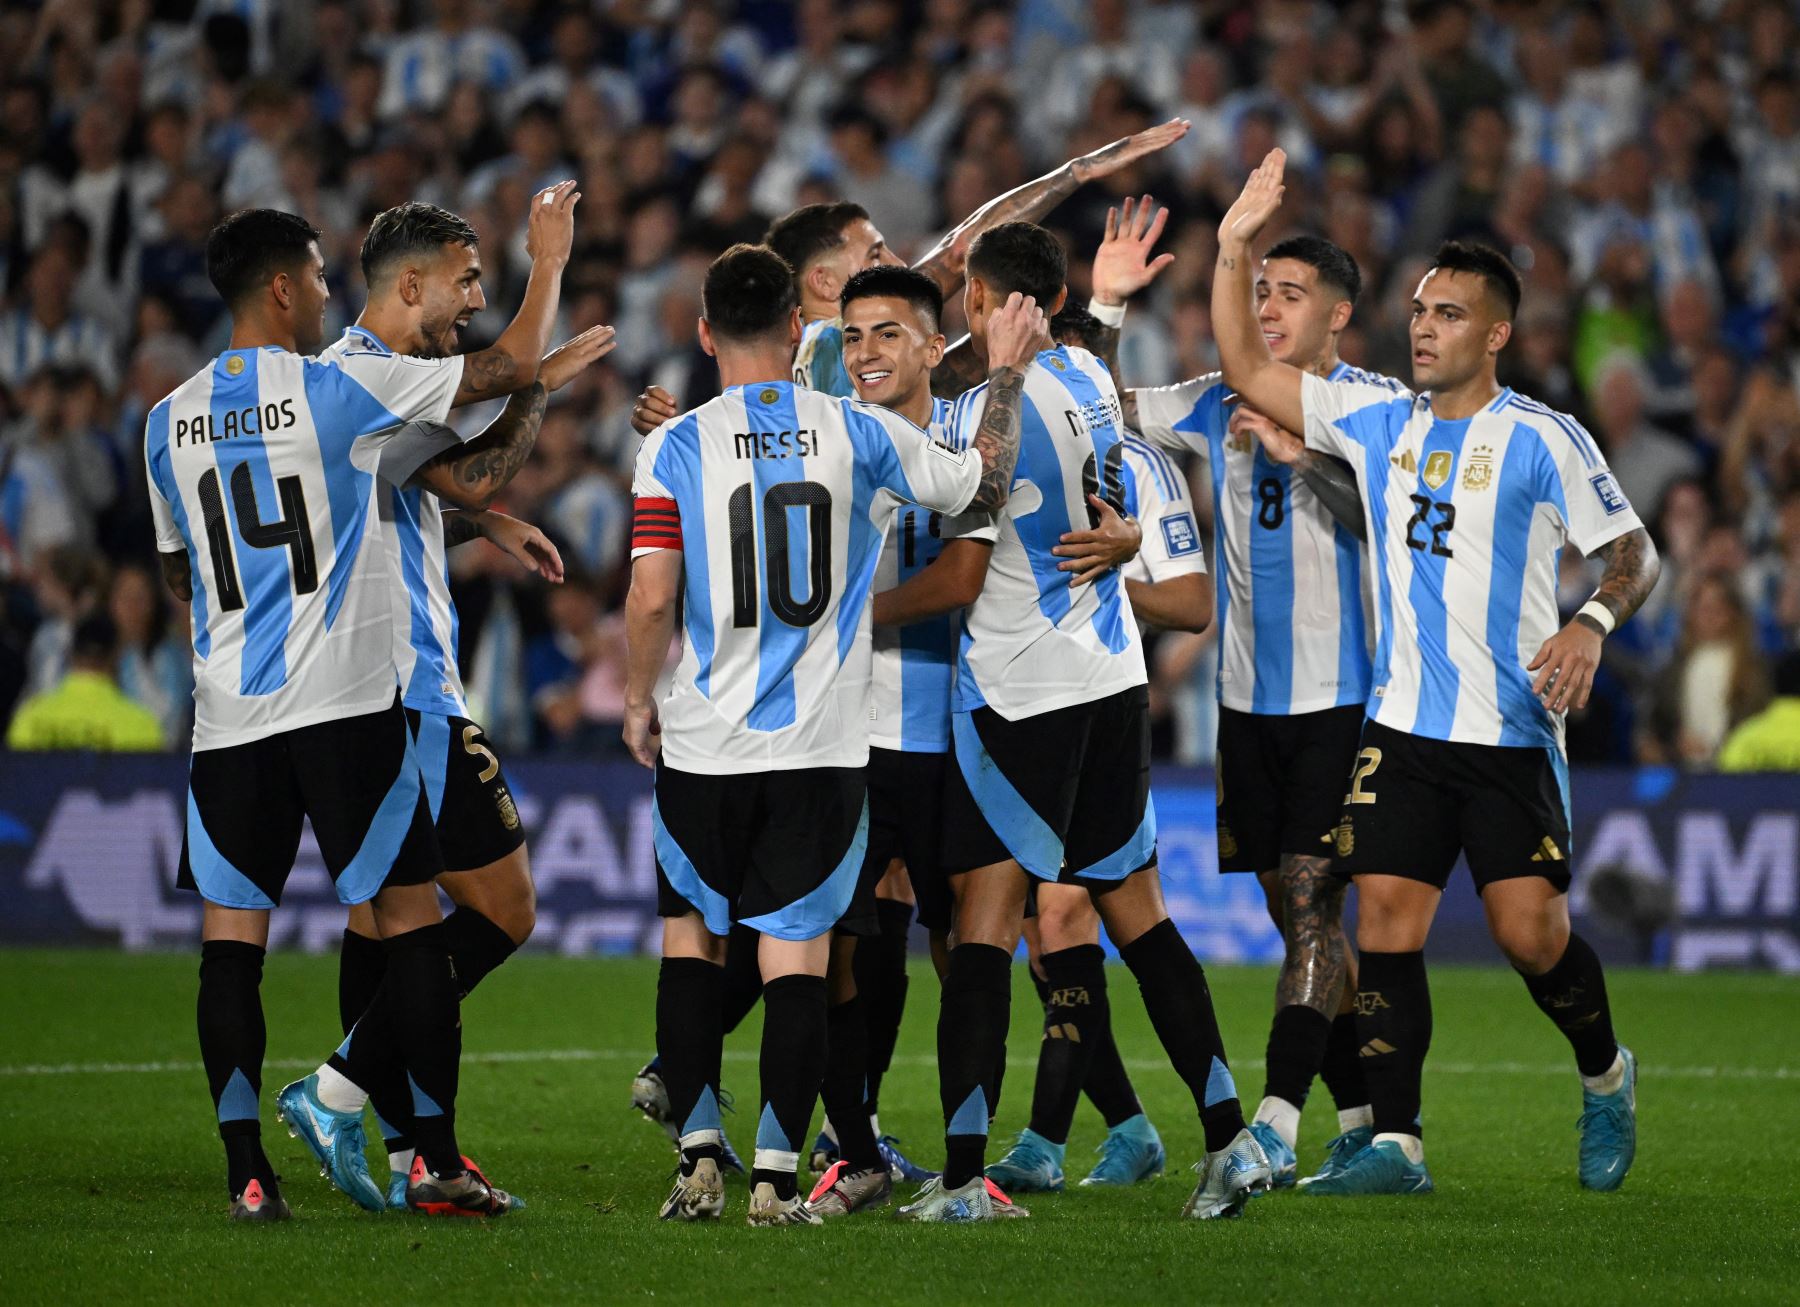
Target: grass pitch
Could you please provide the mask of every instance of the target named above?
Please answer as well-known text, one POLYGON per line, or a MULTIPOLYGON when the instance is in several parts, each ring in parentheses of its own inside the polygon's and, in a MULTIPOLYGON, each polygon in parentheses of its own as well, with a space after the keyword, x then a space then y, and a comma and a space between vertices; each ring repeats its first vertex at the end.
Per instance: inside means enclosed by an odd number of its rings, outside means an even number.
MULTIPOLYGON (((1508 971, 1437 968, 1433 977, 1437 1033, 1426 1084, 1427 1144, 1438 1191, 1433 1197, 1337 1202, 1284 1193, 1256 1201, 1238 1222, 1189 1224, 1177 1219, 1201 1142, 1190 1098, 1164 1062, 1126 972, 1112 971, 1119 1040, 1170 1153, 1170 1174, 1126 1192, 1076 1190, 1104 1127, 1084 1104, 1070 1142, 1069 1192, 1030 1200, 1032 1220, 975 1228, 912 1227, 875 1212, 817 1230, 750 1231, 743 1188, 732 1182, 726 1221, 692 1228, 655 1221, 673 1160, 661 1131, 627 1110, 628 1080, 651 1045, 655 964, 526 956, 509 964, 467 1005, 460 1137, 499 1183, 528 1197, 529 1211, 491 1224, 363 1214, 327 1187, 271 1115, 272 1091, 335 1046, 335 959, 274 955, 263 987, 270 1031, 264 1135, 298 1219, 286 1226, 235 1227, 225 1219, 224 1175, 193 1030, 195 957, 25 951, 0 953, 0 986, 9 1010, 0 1070, 0 1290, 8 1304, 48 1301, 288 1302, 629 1300, 1035 1303, 1153 1301, 1490 1302, 1793 1301, 1800 1290, 1800 982, 1761 976, 1615 972, 1609 979, 1619 1028, 1641 1058, 1639 1158, 1625 1188, 1614 1196, 1582 1193, 1575 1180, 1577 1085, 1567 1048, 1508 971)), ((918 959, 900 1052, 883 1092, 883 1122, 924 1162, 942 1158, 932 1052, 937 993, 926 963, 918 959)), ((1269 970, 1220 968, 1209 973, 1247 1109, 1258 1099, 1273 977, 1269 970)), ((1037 1040, 1036 1002, 1020 976, 1001 1134, 1023 1125, 1037 1040)), ((754 1128, 756 1017, 728 1042, 725 1080, 741 1105, 727 1129, 747 1154, 754 1128)), ((1321 1086, 1303 1125, 1301 1163, 1310 1170, 1335 1124, 1321 1086)))

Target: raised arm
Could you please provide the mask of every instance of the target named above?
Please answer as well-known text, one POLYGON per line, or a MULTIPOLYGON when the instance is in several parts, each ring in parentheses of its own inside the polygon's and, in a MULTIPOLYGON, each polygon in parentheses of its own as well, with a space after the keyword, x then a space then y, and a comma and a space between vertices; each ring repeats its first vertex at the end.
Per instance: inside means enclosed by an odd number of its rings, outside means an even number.
POLYGON ((1602 580, 1591 600, 1556 634, 1544 643, 1526 670, 1538 672, 1532 688, 1549 711, 1558 713, 1586 707, 1605 636, 1635 613, 1654 587, 1660 574, 1660 559, 1646 529, 1639 527, 1603 544, 1595 553, 1606 562, 1602 580), (1589 611, 1597 606, 1602 613, 1589 611))
POLYGON ((914 264, 915 269, 935 279, 947 297, 962 284, 969 247, 982 232, 1009 221, 1034 221, 1046 214, 1086 182, 1109 176, 1183 138, 1190 126, 1185 120, 1174 119, 1071 160, 1055 170, 989 201, 944 235, 930 251, 914 264))
POLYGON ((986 404, 978 427, 969 444, 981 457, 983 470, 980 483, 969 507, 997 513, 1008 499, 1019 452, 1025 372, 1040 351, 1049 346, 1048 322, 1033 298, 1013 293, 987 323, 990 368, 986 404))
POLYGON ((573 210, 580 197, 575 181, 565 181, 533 196, 529 212, 526 248, 532 263, 525 293, 516 316, 491 347, 465 356, 462 379, 453 404, 464 405, 515 392, 536 381, 540 362, 548 348, 560 299, 561 280, 573 245, 573 210))
POLYGON ((1250 405, 1290 432, 1304 432, 1301 370, 1272 358, 1254 309, 1254 273, 1250 246, 1279 205, 1283 193, 1284 151, 1277 149, 1270 151, 1219 224, 1219 250, 1212 292, 1213 327, 1225 381, 1250 405))
POLYGON ((1091 269, 1092 301, 1100 323, 1094 351, 1107 365, 1119 394, 1124 423, 1135 430, 1140 426, 1136 397, 1125 384, 1119 360, 1119 346, 1124 310, 1130 298, 1150 284, 1176 258, 1172 253, 1152 254, 1156 243, 1167 224, 1168 210, 1156 208, 1149 194, 1138 200, 1127 198, 1119 208, 1109 208, 1103 239, 1096 252, 1091 269))

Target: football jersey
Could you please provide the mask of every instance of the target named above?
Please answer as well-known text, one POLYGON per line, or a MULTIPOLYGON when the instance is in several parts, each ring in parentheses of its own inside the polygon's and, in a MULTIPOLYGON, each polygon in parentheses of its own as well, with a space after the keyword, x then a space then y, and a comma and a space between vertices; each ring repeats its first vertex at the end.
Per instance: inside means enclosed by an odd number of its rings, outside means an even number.
MULTIPOLYGON (((1104 364, 1082 348, 1061 346, 1041 352, 1025 375, 1018 462, 982 592, 964 615, 955 698, 957 712, 988 705, 1006 720, 1018 720, 1065 706, 1092 701, 1147 682, 1137 626, 1119 574, 1111 570, 1092 583, 1075 589, 1052 551, 1064 533, 1092 525, 1086 495, 1098 492, 1123 507, 1123 431, 1117 394, 1104 364)), ((957 399, 951 421, 967 447, 986 409, 986 381, 957 399)))
POLYGON ((382 710, 395 696, 390 565, 376 498, 376 480, 402 486, 427 459, 458 441, 443 423, 463 373, 460 358, 430 361, 368 356, 326 362, 271 348, 228 350, 154 407, 147 420, 145 458, 158 550, 188 553, 192 582, 196 750, 231 746, 302 726, 382 710))
MULTIPOLYGON (((379 503, 392 565, 393 655, 404 704, 418 711, 465 717, 469 716, 456 657, 459 623, 449 586, 448 555, 441 500, 424 486, 383 486, 379 503)), ((327 361, 359 366, 356 359, 394 357, 393 351, 368 330, 354 325, 320 356, 327 361)))
POLYGON ((1567 543, 1587 554, 1641 525, 1592 438, 1575 420, 1506 389, 1473 417, 1447 421, 1433 415, 1429 394, 1415 396, 1392 381, 1367 379, 1334 383, 1307 375, 1302 389, 1307 445, 1350 460, 1357 469, 1376 581, 1374 683, 1368 716, 1390 728, 1431 738, 1491 745, 1561 747, 1564 723, 1535 697, 1526 664, 1560 627, 1556 587, 1560 550, 1567 543))
POLYGON ((1205 574, 1206 567, 1186 477, 1165 452, 1128 433, 1121 465, 1126 512, 1138 519, 1143 537, 1138 554, 1121 569, 1124 579, 1146 583, 1156 583, 1182 575, 1205 574))
MULTIPOLYGON (((946 752, 950 747, 951 707, 960 612, 903 625, 874 627, 869 741, 874 747, 909 752, 946 752)), ((880 593, 910 579, 939 556, 945 536, 992 542, 998 533, 989 515, 977 511, 946 522, 945 515, 913 505, 900 506, 885 539, 871 592, 880 593)), ((962 449, 960 434, 950 430, 951 401, 935 397, 930 436, 962 449)))
POLYGON ((683 598, 686 639, 669 691, 660 708, 664 759, 677 770, 711 774, 867 764, 871 645, 868 601, 885 530, 902 501, 945 514, 960 514, 977 492, 981 459, 931 440, 924 431, 892 411, 775 381, 730 387, 722 396, 655 429, 641 444, 636 463, 633 558, 660 548, 680 548, 684 558, 683 598))
MULTIPOLYGON (((1234 711, 1290 716, 1366 702, 1371 688, 1370 602, 1360 540, 1335 520, 1294 469, 1271 460, 1253 435, 1234 437, 1227 432, 1230 390, 1216 372, 1172 386, 1135 390, 1140 429, 1147 440, 1163 448, 1196 450, 1206 456, 1212 489, 1217 623, 1220 633, 1218 701, 1234 711)), ((1387 381, 1339 363, 1330 380, 1382 384, 1387 381)))
POLYGON ((844 360, 843 328, 841 316, 827 319, 816 319, 805 324, 794 361, 793 376, 795 383, 828 395, 854 399, 856 394, 844 360))

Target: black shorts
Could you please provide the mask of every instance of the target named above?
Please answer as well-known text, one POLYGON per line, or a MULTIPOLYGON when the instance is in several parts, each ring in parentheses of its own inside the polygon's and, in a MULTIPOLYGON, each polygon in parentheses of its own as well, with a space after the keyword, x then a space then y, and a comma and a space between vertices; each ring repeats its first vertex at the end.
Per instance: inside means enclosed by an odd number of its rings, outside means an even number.
POLYGON ((869 811, 869 832, 863 872, 850 908, 838 928, 856 936, 880 933, 875 889, 896 858, 905 865, 917 903, 918 920, 929 930, 948 931, 954 902, 940 863, 943 791, 948 755, 944 753, 902 751, 871 747, 867 776, 869 811))
POLYGON ((657 861, 659 914, 669 918, 698 910, 710 932, 723 937, 738 923, 782 940, 809 940, 830 931, 846 913, 864 863, 869 821, 864 768, 818 768, 725 775, 687 774, 658 763, 654 784, 653 831, 657 861))
POLYGON ((304 820, 310 819, 319 850, 343 904, 366 902, 385 886, 428 883, 443 870, 411 735, 398 700, 381 712, 307 726, 237 745, 192 754, 188 812, 177 883, 216 905, 264 910, 278 905, 297 852, 304 820))
POLYGON ((1358 746, 1364 715, 1363 707, 1353 705, 1297 715, 1252 714, 1223 707, 1219 710, 1216 766, 1218 855, 1221 872, 1276 871, 1283 855, 1331 856, 1333 836, 1343 810, 1345 788, 1358 746))
POLYGON ((1565 892, 1571 881, 1567 766, 1559 751, 1546 747, 1492 746, 1439 740, 1404 733, 1367 721, 1335 837, 1336 873, 1346 878, 1361 874, 1387 874, 1445 887, 1460 853, 1466 855, 1477 890, 1497 880, 1539 876, 1565 892))
POLYGON ((507 856, 526 842, 522 823, 499 760, 477 724, 463 717, 405 709, 423 776, 428 806, 434 822, 446 872, 480 869, 507 856))
POLYGON ((955 766, 948 768, 944 805, 944 869, 952 875, 1013 858, 1040 880, 1087 880, 1102 889, 1155 862, 1156 821, 1149 787, 1150 739, 1147 687, 1139 686, 1090 702, 1056 709, 1014 722, 985 707, 953 715, 955 766))

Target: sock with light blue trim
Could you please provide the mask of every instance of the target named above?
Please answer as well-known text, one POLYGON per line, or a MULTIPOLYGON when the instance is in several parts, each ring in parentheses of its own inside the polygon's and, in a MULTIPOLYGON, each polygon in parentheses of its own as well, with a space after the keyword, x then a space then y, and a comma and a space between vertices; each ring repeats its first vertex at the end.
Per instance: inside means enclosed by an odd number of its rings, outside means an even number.
POLYGON ((1199 1109, 1209 1155, 1226 1146, 1245 1124, 1224 1049, 1204 971, 1170 919, 1166 918, 1120 949, 1120 954, 1137 979, 1147 1012, 1174 1068, 1189 1088, 1199 1109))
POLYGON ((996 1105, 998 1069, 1002 1062, 1010 1014, 1011 990, 1011 957, 1006 950, 990 945, 968 943, 953 947, 943 982, 938 1034, 940 1094, 946 1125, 946 1161, 943 1183, 948 1190, 962 1187, 982 1172, 991 1112, 996 1105))
POLYGON ((265 949, 242 941, 208 940, 202 943, 197 1018, 200 1047, 228 1164, 228 1193, 235 1199, 254 1178, 268 1187, 274 1182, 274 1171, 260 1143, 260 1091, 267 1032, 259 995, 265 949))
POLYGON ((717 1162, 722 1156, 718 1095, 724 1033, 721 1016, 726 969, 700 958, 664 958, 659 967, 656 1007, 656 1044, 659 1068, 670 1101, 671 1119, 676 1126, 684 1174, 691 1174, 696 1161, 709 1157, 717 1162))
MULTIPOLYGON (((798 975, 779 976, 763 985, 764 1019, 760 1059, 761 1110, 750 1182, 753 1192, 758 1183, 772 1184, 779 1199, 796 1197, 799 1150, 806 1144, 812 1112, 823 1082, 827 1055, 827 988, 824 976, 798 975)), ((860 1108, 860 1095, 852 1106, 860 1108)))

